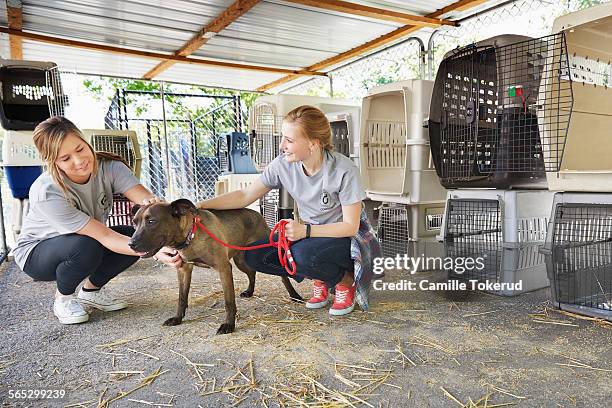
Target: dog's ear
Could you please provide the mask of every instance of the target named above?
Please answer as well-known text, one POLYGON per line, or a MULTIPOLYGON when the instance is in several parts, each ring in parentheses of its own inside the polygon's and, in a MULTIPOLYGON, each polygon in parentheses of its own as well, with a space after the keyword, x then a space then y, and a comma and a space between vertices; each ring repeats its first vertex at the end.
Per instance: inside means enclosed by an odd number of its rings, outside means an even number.
POLYGON ((189 213, 195 214, 197 212, 197 208, 195 206, 190 200, 186 199, 179 199, 174 201, 170 204, 172 209, 172 216, 176 217, 180 217, 185 215, 189 213))
POLYGON ((141 205, 139 204, 134 204, 130 210, 132 218, 133 218, 141 207, 141 205))

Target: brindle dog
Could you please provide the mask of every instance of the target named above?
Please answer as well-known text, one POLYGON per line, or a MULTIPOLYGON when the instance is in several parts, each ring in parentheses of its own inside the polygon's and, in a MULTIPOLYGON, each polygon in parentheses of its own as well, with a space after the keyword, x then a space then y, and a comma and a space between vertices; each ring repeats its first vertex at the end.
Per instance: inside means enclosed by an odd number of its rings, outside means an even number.
MULTIPOLYGON (((207 210, 199 209, 188 199, 180 199, 170 203, 159 203, 143 206, 133 206, 132 213, 136 230, 129 242, 129 246, 137 252, 146 253, 141 257, 146 258, 153 256, 164 246, 177 249, 184 261, 181 267, 177 269, 179 288, 179 298, 176 316, 167 319, 163 325, 175 326, 181 323, 187 307, 193 266, 212 267, 218 271, 222 285, 224 295, 226 315, 225 322, 217 329, 217 334, 232 333, 235 328, 236 305, 231 260, 232 258, 236 266, 248 276, 249 282, 248 288, 239 295, 243 297, 252 297, 254 290, 256 271, 250 268, 244 261, 245 252, 228 248, 214 241, 200 228, 191 236, 195 216, 199 216, 203 225, 207 227, 215 236, 227 243, 237 246, 245 246, 252 242, 269 237, 270 230, 261 214, 249 209, 223 210, 207 210)), ((288 277, 283 277, 283 282, 291 298, 295 300, 302 300, 289 281, 288 277)))

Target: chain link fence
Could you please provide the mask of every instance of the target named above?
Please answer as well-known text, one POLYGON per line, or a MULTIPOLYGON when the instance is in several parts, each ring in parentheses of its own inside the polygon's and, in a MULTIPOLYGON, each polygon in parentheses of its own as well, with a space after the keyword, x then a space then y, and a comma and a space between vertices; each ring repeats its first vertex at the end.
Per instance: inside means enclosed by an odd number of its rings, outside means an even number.
POLYGON ((540 37, 550 34, 554 19, 561 15, 607 1, 590 0, 572 1, 521 0, 503 2, 494 8, 461 21, 459 27, 443 26, 432 33, 427 44, 423 44, 419 38, 411 38, 374 54, 328 72, 328 77, 318 77, 306 80, 281 91, 292 94, 359 98, 365 96, 370 88, 374 86, 407 79, 434 79, 440 62, 445 54, 450 50, 501 34, 519 34, 534 37, 540 37))
POLYGON ((215 192, 215 184, 220 173, 219 161, 217 154, 219 135, 230 132, 242 132, 246 130, 246 113, 239 96, 221 96, 118 90, 110 105, 105 120, 105 126, 110 129, 125 129, 134 130, 137 134, 143 159, 141 174, 141 182, 155 194, 168 200, 184 197, 197 201, 213 197, 215 192))
POLYGON ((560 16, 587 6, 598 1, 567 1, 522 0, 503 3, 504 5, 489 12, 480 14, 461 22, 458 27, 444 26, 434 32, 429 41, 429 64, 428 69, 433 79, 444 55, 450 50, 502 34, 517 34, 537 38, 551 34, 552 25, 555 19, 560 16))
POLYGON ((397 45, 328 73, 328 77, 318 77, 309 80, 297 86, 289 88, 282 92, 301 95, 328 96, 343 98, 360 98, 366 95, 369 89, 373 86, 395 82, 403 79, 420 78, 425 78, 425 53, 424 44, 417 38, 407 40, 397 45))

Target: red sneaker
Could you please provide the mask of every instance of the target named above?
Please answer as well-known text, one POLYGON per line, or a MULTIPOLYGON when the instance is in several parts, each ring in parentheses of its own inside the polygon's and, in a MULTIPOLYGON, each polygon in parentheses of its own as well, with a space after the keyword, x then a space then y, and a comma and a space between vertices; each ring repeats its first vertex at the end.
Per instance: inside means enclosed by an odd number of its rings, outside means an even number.
POLYGON ((329 314, 334 316, 338 316, 347 314, 353 311, 355 303, 355 285, 348 286, 337 284, 335 288, 335 297, 334 302, 332 306, 329 310, 329 314))
POLYGON ((313 280, 313 297, 306 302, 306 307, 310 309, 317 309, 325 307, 329 301, 328 297, 329 295, 328 289, 326 285, 323 281, 317 280, 313 280))

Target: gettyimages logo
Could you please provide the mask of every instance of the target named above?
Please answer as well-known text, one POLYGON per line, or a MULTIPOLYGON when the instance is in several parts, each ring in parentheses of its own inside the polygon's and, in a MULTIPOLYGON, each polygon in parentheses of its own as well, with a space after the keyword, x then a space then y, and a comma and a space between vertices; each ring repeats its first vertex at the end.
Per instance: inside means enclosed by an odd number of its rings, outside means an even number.
POLYGON ((482 271, 485 267, 485 257, 479 257, 475 258, 469 257, 425 257, 424 254, 419 257, 411 257, 406 254, 400 255, 399 254, 394 257, 378 257, 373 259, 373 272, 378 275, 383 274, 385 270, 391 270, 393 269, 409 271, 412 275, 418 270, 437 270, 452 271, 457 274, 462 274, 467 271, 482 271))
POLYGON ((410 257, 405 254, 394 257, 383 257, 375 258, 373 264, 373 271, 376 275, 373 282, 373 289, 379 291, 412 291, 416 290, 433 291, 485 291, 489 292, 506 291, 520 292, 524 289, 522 280, 511 282, 481 281, 477 279, 468 279, 469 273, 466 278, 459 278, 455 275, 461 275, 466 272, 481 271, 485 268, 486 255, 474 258, 470 257, 410 257), (404 279, 394 282, 383 282, 381 275, 387 270, 407 270, 411 274, 415 274, 417 270, 451 272, 456 278, 450 278, 446 281, 431 281, 427 279, 418 279, 414 280, 404 279))

